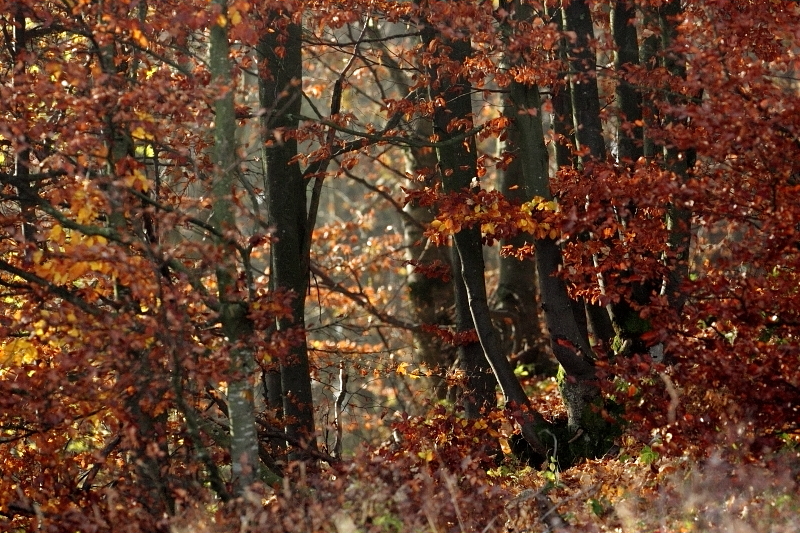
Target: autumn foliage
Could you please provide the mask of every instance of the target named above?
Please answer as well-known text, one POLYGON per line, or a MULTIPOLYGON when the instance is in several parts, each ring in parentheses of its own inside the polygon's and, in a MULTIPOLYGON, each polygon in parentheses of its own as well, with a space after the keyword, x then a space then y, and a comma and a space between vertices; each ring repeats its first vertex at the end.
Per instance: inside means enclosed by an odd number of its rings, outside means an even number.
POLYGON ((715 477, 732 460, 758 477, 780 464, 782 476, 758 485, 796 506, 800 393, 800 5, 788 0, 489 2, 460 1, 79 1, 0 0, 0 529, 7 531, 353 531, 502 531, 571 516, 578 526, 629 529, 645 498, 665 498, 676 520, 646 524, 656 532, 699 516, 713 526, 721 518, 676 504, 693 460, 708 468, 694 474, 711 505, 715 477), (554 273, 520 281, 542 287, 557 279, 571 300, 569 314, 588 342, 558 337, 546 317, 555 310, 549 301, 530 317, 488 307, 494 344, 479 324, 482 300, 453 264, 479 258, 481 286, 495 287, 497 261, 540 261, 546 246, 559 255, 554 273), (504 388, 475 404, 470 390, 481 376, 502 376, 490 354, 517 361, 521 321, 534 322, 545 339, 536 346, 567 369, 561 382, 515 369, 531 404, 520 407, 504 388), (502 185, 518 165, 530 165, 533 145, 541 145, 542 191, 531 193, 531 181, 502 185), (533 412, 546 454, 511 453, 533 412), (565 455, 567 448, 590 432, 589 415, 596 415, 604 449, 565 455), (256 458, 232 452, 243 404, 256 458), (621 62, 620 15, 627 12, 636 59, 621 62), (584 6, 592 38, 572 30, 571 10, 584 6), (575 384, 583 385, 577 414, 557 398, 575 384), (596 116, 586 118, 582 91, 594 82, 596 116), (561 351, 591 369, 590 377, 572 371, 561 351), (453 242, 474 234, 477 258, 453 242), (278 86, 295 59, 302 76, 278 86), (637 117, 626 116, 623 94, 634 95, 637 117), (522 89, 536 93, 536 106, 521 105, 522 89), (482 370, 464 364, 469 353, 479 353, 482 370), (587 141, 591 118, 602 152, 587 141), (529 124, 539 121, 544 136, 531 140, 529 124), (468 174, 473 181, 453 189, 451 179, 468 174), (292 240, 298 250, 287 259, 281 246, 292 240), (575 499, 589 503, 575 514, 567 506, 575 499), (425 342, 439 360, 420 358, 425 342), (473 112, 453 112, 467 98, 473 112), (626 480, 628 493, 608 480, 626 480), (292 197, 290 181, 306 193, 292 197))

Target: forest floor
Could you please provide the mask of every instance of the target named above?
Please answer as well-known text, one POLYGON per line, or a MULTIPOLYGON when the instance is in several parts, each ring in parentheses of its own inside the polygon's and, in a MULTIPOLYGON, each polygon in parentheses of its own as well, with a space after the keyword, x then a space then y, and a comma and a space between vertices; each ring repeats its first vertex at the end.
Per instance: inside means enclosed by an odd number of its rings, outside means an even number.
POLYGON ((562 472, 524 470, 513 475, 509 488, 515 496, 506 507, 507 520, 504 525, 507 532, 537 532, 551 530, 590 532, 655 533, 692 532, 757 533, 794 533, 800 531, 800 454, 795 450, 783 450, 769 459, 750 462, 721 451, 704 460, 681 458, 661 458, 648 447, 627 447, 618 457, 585 462, 562 472))
MULTIPOLYGON (((743 433, 735 431, 714 448, 687 450, 684 456, 666 457, 632 437, 624 435, 619 441, 619 449, 605 458, 585 461, 562 472, 553 467, 542 472, 529 468, 514 471, 511 464, 507 487, 514 496, 506 506, 505 531, 509 533, 556 531, 560 529, 565 532, 664 533, 702 532, 715 533, 800 533, 800 435, 787 436, 782 449, 753 454, 743 433)), ((565 415, 554 384, 545 382, 532 391, 535 407, 550 417, 565 415)))
MULTIPOLYGON (((540 470, 524 464, 507 453, 498 465, 497 442, 503 443, 514 428, 498 413, 496 419, 469 421, 455 415, 441 405, 421 417, 404 416, 392 425, 399 438, 376 447, 364 446, 340 463, 310 473, 301 462, 290 468, 282 486, 266 487, 240 502, 224 507, 212 502, 198 502, 185 508, 171 524, 172 533, 228 533, 234 530, 257 533, 716 533, 800 533, 800 437, 789 434, 780 448, 755 454, 746 436, 734 433, 726 442, 685 451, 683 455, 666 456, 630 435, 623 435, 605 458, 584 461, 563 470, 552 464, 540 470)), ((560 416, 562 408, 553 385, 545 384, 534 391, 534 404, 549 416, 560 416)))

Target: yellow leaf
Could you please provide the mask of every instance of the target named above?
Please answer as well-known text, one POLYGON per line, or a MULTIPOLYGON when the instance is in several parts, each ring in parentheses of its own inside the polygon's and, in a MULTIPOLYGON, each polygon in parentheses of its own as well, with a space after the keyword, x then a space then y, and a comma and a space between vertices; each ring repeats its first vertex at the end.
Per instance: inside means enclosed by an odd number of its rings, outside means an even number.
POLYGON ((80 277, 86 273, 88 269, 88 265, 83 262, 79 262, 72 265, 69 269, 67 275, 70 280, 74 280, 80 277))
POLYGON ((242 18, 241 13, 236 9, 234 8, 229 10, 228 14, 231 21, 232 25, 237 25, 242 22, 242 18))
POLYGON ((78 210, 76 217, 76 221, 80 224, 85 224, 91 222, 95 217, 95 213, 93 209, 88 205, 84 204, 78 210))
POLYGON ((54 224, 49 233, 48 239, 58 244, 63 244, 65 241, 65 234, 61 225, 59 224, 54 224))
POLYGON ((144 173, 139 170, 140 169, 135 169, 128 175, 123 180, 126 186, 131 188, 140 192, 147 192, 149 185, 147 178, 144 173))
POLYGON ((132 37, 134 41, 136 41, 139 46, 143 48, 147 47, 149 43, 148 40, 138 28, 137 29, 133 29, 132 33, 132 37))
POLYGON ((418 452, 418 456, 427 462, 429 462, 433 460, 433 451, 431 450, 423 450, 425 451, 418 452))
POLYGON ((397 365, 396 373, 401 375, 405 375, 407 374, 407 370, 406 370, 409 365, 409 363, 405 362, 403 362, 397 365))
POLYGON ((131 136, 135 139, 140 140, 153 140, 153 136, 146 131, 142 126, 138 126, 131 132, 131 136))

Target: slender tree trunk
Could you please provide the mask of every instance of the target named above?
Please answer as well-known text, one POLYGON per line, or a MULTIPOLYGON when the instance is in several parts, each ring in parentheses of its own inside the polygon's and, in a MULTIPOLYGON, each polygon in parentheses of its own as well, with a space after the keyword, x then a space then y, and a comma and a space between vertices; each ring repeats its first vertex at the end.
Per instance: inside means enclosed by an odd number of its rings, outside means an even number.
MULTIPOLYGON (((156 415, 142 408, 140 401, 146 396, 163 397, 166 388, 152 378, 154 369, 146 351, 129 350, 128 355, 135 393, 126 398, 126 406, 136 426, 138 441, 134 452, 137 457, 137 472, 148 488, 148 501, 143 504, 151 507, 154 514, 175 513, 175 503, 165 474, 169 470, 165 458, 169 457, 166 435, 167 413, 156 415), (154 453, 145 443, 156 443, 159 453, 154 453)), ((109 209, 106 215, 107 225, 121 233, 127 231, 128 219, 124 202, 124 193, 116 184, 118 164, 134 158, 134 144, 129 131, 115 120, 113 113, 105 113, 104 118, 105 145, 108 154, 106 175, 100 178, 99 185, 109 202, 109 209)), ((105 84, 117 90, 124 90, 125 77, 118 70, 115 44, 112 37, 97 52, 101 70, 106 77, 105 84)), ((114 298, 124 305, 131 305, 131 289, 116 278, 114 284, 114 298)))
MULTIPOLYGON (((464 371, 466 387, 461 393, 461 399, 466 419, 476 419, 483 415, 481 411, 496 408, 496 391, 497 381, 494 376, 486 358, 480 342, 471 342, 458 346, 459 367, 464 371)), ((452 257, 451 262, 455 278, 453 283, 455 300, 456 326, 458 332, 470 331, 474 329, 474 325, 469 294, 462 275, 463 269, 460 256, 456 247, 451 247, 452 257)))
MULTIPOLYGON (((500 317, 501 321, 512 321, 512 346, 508 351, 518 363, 532 365, 534 373, 542 375, 554 375, 558 367, 543 347, 541 323, 539 322, 538 289, 538 278, 535 259, 520 260, 514 257, 501 257, 499 263, 499 278, 497 291, 498 309, 505 314, 500 317)), ((515 124, 507 132, 506 149, 511 151, 516 155, 506 169, 500 173, 501 190, 506 198, 522 201, 529 201, 534 195, 527 185, 520 155, 520 134, 515 124)), ((505 240, 501 244, 522 247, 531 239, 523 233, 505 240)), ((507 103, 504 112, 512 122, 516 119, 516 106, 507 103)))
MULTIPOLYGON (((567 53, 572 72, 570 87, 576 142, 576 146, 580 154, 580 166, 585 170, 590 169, 592 162, 605 163, 606 155, 605 141, 603 137, 599 103, 599 93, 597 84, 595 51, 592 46, 594 35, 591 13, 586 0, 572 0, 562 11, 565 30, 575 38, 567 42, 567 53)), ((586 308, 593 334, 608 347, 616 333, 609 310, 601 306, 587 302, 586 308)))
POLYGON ((635 8, 631 0, 617 0, 611 15, 611 27, 616 50, 615 59, 615 67, 617 71, 618 81, 616 92, 619 125, 617 129, 617 140, 618 158, 621 163, 628 164, 634 163, 643 156, 642 133, 642 94, 625 78, 625 70, 628 65, 639 65, 639 52, 637 34, 635 23, 635 8))
MULTIPOLYGON (((680 207, 672 206, 668 213, 667 222, 670 233, 669 242, 671 255, 667 258, 670 274, 665 285, 666 295, 673 309, 679 312, 687 299, 680 286, 689 276, 689 250, 691 238, 691 211, 680 207)), ((682 78, 686 76, 686 67, 685 58, 671 49, 677 35, 677 19, 682 12, 681 1, 671 0, 660 8, 661 33, 663 50, 665 50, 664 65, 671 74, 682 78)), ((673 172, 678 176, 685 180, 696 159, 694 150, 681 151, 672 145, 665 148, 665 161, 667 169, 673 172)), ((673 103, 678 103, 679 97, 671 95, 667 98, 673 103)))
MULTIPOLYGON (((643 105, 643 155, 651 163, 661 152, 662 148, 655 141, 649 132, 658 126, 658 111, 654 99, 655 95, 651 94, 645 101, 643 105)), ((640 48, 640 60, 647 69, 653 70, 659 65, 658 56, 660 41, 657 32, 652 33, 643 39, 640 48)), ((658 9, 654 7, 644 7, 643 12, 643 20, 645 28, 653 28, 659 26, 659 18, 658 9)))
MULTIPOLYGON (((409 295, 415 320, 421 324, 448 324, 452 319, 450 311, 454 305, 455 283, 453 279, 447 281, 410 270, 408 276, 409 295)), ((415 222, 404 220, 404 243, 406 247, 408 259, 417 262, 423 267, 438 261, 452 264, 447 248, 431 245, 423 236, 423 228, 433 220, 435 214, 433 206, 420 206, 417 202, 411 201, 403 209, 415 222)), ((433 380, 435 394, 440 400, 448 396, 448 384, 441 374, 454 364, 456 360, 455 353, 458 349, 444 345, 440 339, 428 332, 421 330, 414 333, 415 358, 432 369, 438 369, 433 380)), ((435 151, 429 147, 409 149, 408 157, 410 170, 414 176, 427 176, 425 181, 415 181, 411 186, 432 186, 437 178, 436 169, 438 161, 435 151)), ((415 124, 415 134, 421 138, 429 139, 433 131, 432 123, 428 117, 417 117, 415 124)), ((470 317, 465 329, 473 329, 470 317)))
MULTIPOLYGON (((237 287, 238 273, 237 251, 226 236, 218 239, 221 255, 216 271, 220 302, 220 319, 223 331, 230 346, 231 369, 228 385, 228 413, 231 441, 230 448, 234 493, 241 496, 247 487, 258 479, 259 467, 258 448, 251 378, 255 371, 254 356, 245 344, 254 331, 248 316, 248 306, 237 287)), ((211 223, 224 235, 235 236, 236 228, 234 194, 240 177, 236 141, 236 122, 234 106, 234 84, 226 25, 218 23, 211 27, 210 44, 210 71, 219 96, 214 102, 215 118, 213 160, 216 170, 212 191, 214 207, 211 223)), ((215 0, 222 12, 226 12, 227 0, 215 0)))
MULTIPOLYGON (((284 19, 277 12, 271 14, 275 31, 265 33, 259 44, 259 51, 262 62, 259 69, 260 105, 265 112, 262 123, 265 144, 264 159, 270 226, 276 228, 271 250, 271 289, 290 291, 293 295, 291 318, 278 320, 277 328, 280 332, 296 328, 303 332, 302 341, 292 346, 285 359, 280 361, 280 392, 286 433, 292 440, 306 443, 309 448, 316 448, 316 442, 310 367, 304 329, 305 297, 308 286, 308 271, 301 265, 308 265, 305 237, 307 233, 307 209, 306 184, 298 163, 292 160, 297 154, 297 141, 288 133, 297 128, 301 104, 302 57, 301 46, 301 26, 284 19), (281 57, 275 51, 280 49, 284 50, 281 57)), ((277 397, 278 382, 274 375, 267 375, 268 397, 274 401, 277 397)), ((295 449, 289 455, 290 460, 306 457, 302 450, 295 449)))
MULTIPOLYGON (((429 277, 410 266, 407 271, 407 280, 412 314, 417 324, 449 324, 452 319, 455 289, 453 279, 446 281, 441 278, 429 277)), ((433 246, 424 236, 424 230, 435 217, 435 208, 431 206, 422 206, 416 201, 411 201, 403 208, 408 217, 403 217, 404 243, 407 259, 424 267, 439 262, 443 264, 452 263, 448 247, 433 246)), ((441 373, 451 368, 457 359, 456 354, 458 349, 445 344, 435 335, 421 329, 413 332, 414 358, 432 369, 437 369, 431 380, 437 399, 446 399, 450 388, 441 373)), ((407 172, 415 179, 407 186, 412 189, 433 186, 440 177, 437 171, 438 160, 435 150, 430 147, 410 146, 406 152, 407 172)), ((423 90, 411 91, 407 76, 389 49, 384 47, 387 52, 382 59, 401 95, 418 102, 423 90)), ((429 139, 433 133, 431 117, 415 116, 411 125, 415 138, 429 139)), ((383 36, 379 30, 371 26, 367 30, 371 39, 380 40, 383 36)), ((473 328, 470 320, 469 329, 473 328)))
MULTIPOLYGON (((639 64, 639 50, 635 20, 636 16, 634 4, 628 0, 617 0, 611 15, 611 26, 615 47, 615 66, 618 78, 616 92, 618 119, 616 136, 619 164, 630 169, 644 155, 643 122, 643 102, 642 95, 626 78, 626 67, 639 64)), ((614 345, 617 354, 646 353, 647 349, 640 337, 646 327, 635 307, 647 305, 654 293, 659 291, 661 283, 657 280, 647 280, 631 284, 629 299, 624 299, 614 304, 612 313, 617 330, 617 341, 614 345)), ((628 206, 630 213, 635 213, 636 206, 632 204, 628 206)))
MULTIPOLYGON (((20 210, 22 217, 22 233, 26 242, 25 257, 25 262, 30 263, 36 247, 35 200, 37 193, 33 183, 29 181, 30 171, 31 152, 27 137, 23 135, 19 141, 19 149, 15 152, 14 171, 18 195, 20 199, 20 210)), ((25 75, 26 63, 24 55, 27 47, 28 37, 24 7, 18 7, 14 15, 13 57, 15 70, 12 83, 16 86, 20 76, 25 75), (23 70, 20 72, 15 72, 18 68, 23 70)), ((19 108, 18 112, 19 116, 25 116, 25 110, 19 108)))
POLYGON ((568 55, 572 72, 571 81, 571 94, 577 145, 579 151, 585 151, 580 160, 584 165, 591 160, 603 162, 606 156, 606 150, 602 132, 602 125, 600 117, 599 97, 597 81, 595 53, 591 43, 594 37, 591 13, 586 0, 571 0, 567 6, 563 8, 564 27, 566 31, 575 36, 574 40, 567 41, 568 55))

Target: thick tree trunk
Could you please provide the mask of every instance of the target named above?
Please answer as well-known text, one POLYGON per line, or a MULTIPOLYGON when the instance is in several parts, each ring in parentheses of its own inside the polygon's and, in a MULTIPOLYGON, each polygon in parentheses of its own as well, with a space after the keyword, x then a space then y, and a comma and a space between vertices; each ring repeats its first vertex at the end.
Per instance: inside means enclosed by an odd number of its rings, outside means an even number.
MULTIPOLYGON (((576 319, 570 299, 563 281, 556 276, 561 264, 561 249, 552 239, 541 239, 536 242, 537 269, 539 276, 542 305, 553 345, 553 350, 560 364, 566 368, 571 375, 573 371, 585 378, 592 352, 587 335, 580 321, 576 319), (564 343, 557 340, 566 340, 574 347, 565 349, 564 343)), ((546 199, 552 199, 549 182, 547 155, 541 121, 538 115, 532 116, 527 110, 540 108, 539 88, 534 85, 527 86, 520 83, 513 83, 511 87, 511 100, 518 110, 516 124, 520 134, 520 151, 526 185, 532 196, 539 196, 546 199)))
MULTIPOLYGON (((258 442, 255 421, 252 378, 255 366, 252 352, 246 348, 247 338, 252 335, 252 324, 247 317, 248 307, 237 289, 237 251, 231 246, 228 237, 218 238, 221 256, 216 270, 220 302, 220 319, 223 331, 230 346, 231 369, 228 385, 228 411, 231 440, 230 450, 235 494, 242 495, 247 487, 257 480, 259 471, 258 442)), ((229 59, 230 49, 226 27, 217 23, 211 28, 210 47, 210 67, 213 83, 217 86, 220 96, 214 103, 215 117, 213 161, 217 169, 212 190, 213 206, 212 225, 223 234, 233 234, 236 230, 236 223, 233 197, 239 178, 239 162, 235 143, 236 123, 234 107, 234 88, 231 63, 229 59)), ((227 6, 226 0, 215 0, 224 14, 227 6)))
MULTIPOLYGON (((265 142, 264 159, 269 212, 269 225, 275 229, 271 252, 271 289, 290 291, 294 295, 291 318, 278 320, 277 327, 280 332, 296 328, 304 332, 305 298, 309 273, 302 267, 309 264, 305 244, 307 229, 306 183, 297 162, 290 161, 297 155, 297 140, 283 134, 296 128, 301 105, 302 56, 301 51, 301 26, 282 20, 275 14, 276 31, 265 33, 259 44, 259 51, 262 61, 260 68, 260 104, 265 113, 262 120, 263 133, 265 142), (282 48, 285 52, 281 57, 275 51, 282 48)), ((306 342, 294 344, 286 358, 280 361, 280 389, 286 434, 295 442, 303 442, 312 449, 316 447, 310 367, 306 342)), ((268 376, 269 397, 274 400, 277 395, 277 381, 274 376, 268 376)), ((289 459, 299 459, 305 457, 304 451, 295 449, 290 454, 289 459)))

